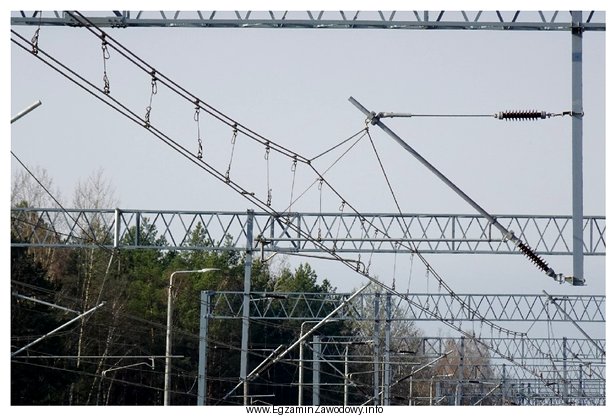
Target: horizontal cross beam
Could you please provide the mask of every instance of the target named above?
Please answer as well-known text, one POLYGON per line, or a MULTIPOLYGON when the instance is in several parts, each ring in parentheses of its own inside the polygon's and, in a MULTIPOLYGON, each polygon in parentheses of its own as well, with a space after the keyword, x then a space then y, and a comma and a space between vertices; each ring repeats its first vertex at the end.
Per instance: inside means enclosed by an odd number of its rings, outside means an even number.
MULTIPOLYGON (((338 253, 407 253, 413 245, 422 253, 463 254, 520 254, 513 244, 503 241, 501 235, 489 222, 479 215, 451 214, 404 214, 368 213, 359 215, 354 213, 293 213, 277 216, 262 212, 254 214, 254 248, 263 254, 270 253, 321 253, 324 246, 338 253)), ((95 209, 12 208, 11 213, 12 246, 39 247, 68 247, 77 248, 103 246, 108 248, 131 249, 198 250, 221 251, 228 250, 245 251, 247 212, 166 211, 107 209, 95 209)), ((494 215, 501 223, 541 255, 571 255, 572 220, 570 216, 538 215, 494 215)), ((605 256, 606 240, 606 216, 585 216, 584 221, 584 252, 586 256, 605 256)))
MULTIPOLYGON (((545 360, 545 356, 536 354, 537 350, 528 346, 532 342, 540 351, 549 352, 554 358, 563 357, 563 338, 531 337, 527 338, 505 337, 481 337, 482 341, 492 346, 514 360, 525 360, 532 365, 534 361, 545 360)), ((414 357, 433 358, 439 357, 449 350, 460 348, 460 337, 403 337, 393 337, 391 343, 391 352, 393 357, 412 361, 414 357)), ((323 356, 342 356, 346 354, 353 359, 367 358, 368 362, 372 358, 370 354, 372 336, 330 336, 321 338, 323 356)), ((606 358, 602 351, 586 338, 567 338, 566 354, 578 357, 583 361, 598 366, 605 366, 606 358)), ((475 353, 478 357, 486 354, 481 348, 471 348, 466 350, 465 354, 470 357, 475 353)), ((606 339, 598 339, 597 343, 605 350, 606 339)), ((571 366, 571 370, 577 370, 576 366, 571 366)), ((472 344, 472 338, 465 341, 472 344)))
MULTIPOLYGON (((98 27, 124 28, 131 27, 172 27, 227 28, 266 28, 287 29, 291 28, 312 29, 387 29, 410 30, 482 30, 563 31, 570 32, 572 28, 570 11, 408 11, 177 11, 173 12, 157 11, 125 11, 85 12, 85 16, 98 27)), ((29 12, 28 11, 12 12, 11 25, 52 26, 64 26, 73 27, 81 25, 67 13, 58 11, 29 12)), ((585 11, 583 15, 583 21, 579 26, 585 31, 605 31, 605 12, 585 11)))
MULTIPOLYGON (((569 322, 569 318, 563 315, 559 309, 547 303, 544 295, 470 294, 457 295, 465 304, 464 308, 458 301, 453 301, 449 294, 433 294, 404 294, 411 306, 403 299, 394 295, 391 300, 404 313, 393 316, 391 321, 435 321, 434 317, 428 314, 426 310, 437 313, 443 320, 460 322, 465 321, 479 321, 481 316, 488 321, 547 322, 569 322)), ((250 316, 254 319, 277 320, 310 320, 321 319, 350 295, 338 293, 317 293, 253 292, 250 296, 250 316)), ((606 296, 602 295, 566 295, 557 297, 559 305, 577 322, 605 323, 606 296)), ((212 318, 221 319, 238 319, 242 317, 243 292, 222 292, 211 292, 212 318)), ((349 308, 344 309, 337 318, 369 321, 374 319, 373 314, 374 294, 359 294, 349 308)))

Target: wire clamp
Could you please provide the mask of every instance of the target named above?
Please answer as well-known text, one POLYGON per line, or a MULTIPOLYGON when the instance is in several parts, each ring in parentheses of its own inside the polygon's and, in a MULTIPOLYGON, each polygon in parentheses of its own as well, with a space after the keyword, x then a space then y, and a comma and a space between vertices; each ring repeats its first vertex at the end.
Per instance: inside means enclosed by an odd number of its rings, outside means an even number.
POLYGON ((366 118, 366 125, 369 123, 373 125, 375 125, 379 122, 382 115, 382 113, 378 113, 378 114, 373 111, 370 114, 370 116, 366 118))
POLYGON ((504 242, 511 241, 515 243, 516 243, 520 240, 515 236, 514 231, 510 230, 505 234, 503 234, 503 238, 502 241, 504 242))

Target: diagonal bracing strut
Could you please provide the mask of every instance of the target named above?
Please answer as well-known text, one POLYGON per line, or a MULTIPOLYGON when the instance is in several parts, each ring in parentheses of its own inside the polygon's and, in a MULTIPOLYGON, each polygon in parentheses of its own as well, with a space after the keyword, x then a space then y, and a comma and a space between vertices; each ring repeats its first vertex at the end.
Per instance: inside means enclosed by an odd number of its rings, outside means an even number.
POLYGON ((436 168, 380 120, 381 115, 370 111, 364 107, 356 100, 350 96, 349 101, 365 115, 370 123, 379 127, 410 153, 470 205, 484 217, 502 233, 504 241, 510 240, 515 244, 517 248, 537 266, 542 271, 557 282, 562 283, 566 281, 576 286, 584 285, 584 280, 555 273, 545 260, 538 256, 530 246, 519 238, 514 235, 513 231, 508 230, 498 222, 496 218, 490 214, 472 199, 436 168))

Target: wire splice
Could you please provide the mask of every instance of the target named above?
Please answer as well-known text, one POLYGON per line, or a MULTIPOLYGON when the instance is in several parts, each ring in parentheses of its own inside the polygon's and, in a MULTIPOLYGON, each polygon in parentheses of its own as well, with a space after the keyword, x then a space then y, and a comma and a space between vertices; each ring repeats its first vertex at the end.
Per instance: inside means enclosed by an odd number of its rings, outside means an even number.
POLYGON ((494 118, 501 120, 508 120, 519 121, 528 120, 545 119, 552 116, 544 111, 530 110, 523 110, 521 111, 511 110, 509 111, 502 111, 494 114, 494 118))

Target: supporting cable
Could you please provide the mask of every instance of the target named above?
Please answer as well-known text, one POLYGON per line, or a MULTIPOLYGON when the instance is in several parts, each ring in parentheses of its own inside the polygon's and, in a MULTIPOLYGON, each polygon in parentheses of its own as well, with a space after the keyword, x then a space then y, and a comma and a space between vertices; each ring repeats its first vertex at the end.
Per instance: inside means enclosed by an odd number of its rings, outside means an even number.
MULTIPOLYGON (((280 218, 281 214, 273 210, 262 201, 233 181, 226 182, 224 175, 208 164, 198 159, 189 151, 165 134, 151 126, 148 130, 156 137, 175 150, 191 162, 205 171, 215 178, 226 183, 231 188, 256 206, 280 218)), ((106 95, 113 103, 103 98, 75 79, 78 78, 100 93, 102 91, 80 76, 57 61, 51 58, 58 65, 64 68, 75 76, 68 75, 57 67, 36 55, 36 57, 99 100, 106 104, 137 124, 141 124, 141 119, 130 110, 113 97, 106 95)), ((316 240, 300 228, 296 226, 288 219, 281 219, 288 227, 298 232, 302 236, 310 240, 318 247, 327 252, 333 257, 350 268, 390 293, 403 296, 363 270, 358 270, 357 265, 342 258, 333 251, 316 240)), ((444 319, 438 314, 430 310, 426 310, 406 297, 406 300, 429 315, 455 330, 468 337, 474 339, 473 335, 469 334, 458 326, 444 319)), ((477 340, 490 350, 516 364, 538 378, 538 374, 524 365, 516 362, 492 346, 477 340)), ((511 335, 526 335, 502 327, 480 317, 485 322, 493 328, 511 335)), ((319 172, 308 162, 294 153, 290 154, 307 164, 320 176, 319 172)), ((327 185, 335 194, 340 195, 328 182, 324 180, 327 185)), ((25 50, 29 50, 15 40, 10 40, 25 50)), ((12 31, 17 37, 24 39, 20 35, 12 31)), ((377 232, 379 228, 370 223, 377 232)), ((473 311, 473 316, 477 316, 477 312, 473 311)))
MULTIPOLYGON (((151 125, 148 131, 193 163, 198 166, 217 179, 225 183, 253 204, 277 217, 282 215, 269 207, 263 202, 255 197, 254 193, 249 192, 205 162, 195 158, 192 153, 156 128, 151 125)), ((35 56, 40 60, 58 72, 96 98, 137 124, 142 125, 141 118, 113 97, 106 95, 97 95, 94 91, 104 93, 100 89, 41 50, 42 54, 52 60, 55 65, 42 58, 40 54, 35 56), (71 75, 66 74, 62 69, 68 71, 71 75)), ((328 253, 352 269, 359 272, 356 262, 351 263, 337 255, 334 251, 325 246, 297 227, 287 218, 280 218, 289 228, 293 229, 306 238, 312 241, 315 245, 328 253)), ((365 270, 359 273, 381 286, 390 293, 392 289, 371 276, 365 270)), ((484 319, 489 325, 504 333, 524 335, 515 331, 509 330, 484 319)), ((344 201, 340 193, 333 188, 313 166, 309 165, 330 189, 344 201)), ((21 45, 16 40, 10 39, 25 50, 29 50, 21 45)), ((378 228, 374 224, 368 223, 378 232, 378 228)), ((25 41, 18 33, 11 31, 18 37, 25 41)), ((351 207, 353 211, 361 215, 356 209, 351 207)), ((478 315, 472 309, 473 316, 478 315)), ((468 308, 463 301, 462 305, 468 308)), ((456 327, 451 323, 452 328, 456 327)), ((399 293, 394 291, 392 293, 399 293)))
MULTIPOLYGON (((198 103, 198 106, 213 117, 233 128, 234 124, 240 132, 253 140, 265 145, 268 140, 225 114, 214 108, 163 74, 131 51, 107 33, 98 27, 81 13, 77 11, 67 11, 66 13, 74 19, 86 29, 101 40, 106 40, 107 44, 125 58, 144 72, 150 74, 156 70, 157 81, 164 85, 172 91, 192 104, 198 103)), ((276 143, 272 142, 271 149, 291 158, 296 155, 302 163, 309 163, 308 159, 299 156, 287 148, 276 143)))
MULTIPOLYGON (((63 206, 59 201, 42 183, 26 165, 19 158, 11 149, 11 155, 37 183, 52 199, 73 222, 82 230, 87 237, 89 234, 77 221, 63 206)), ((106 251, 111 251, 110 249, 101 244, 96 241, 96 237, 93 233, 92 237, 94 244, 98 247, 106 251)))
POLYGON ((402 211, 390 181, 380 157, 373 140, 367 128, 367 133, 369 140, 378 162, 389 189, 399 213, 402 214, 402 211))
POLYGON ((345 139, 341 142, 328 149, 321 153, 316 156, 313 157, 308 161, 312 162, 318 158, 330 152, 343 145, 357 136, 363 132, 367 132, 368 129, 367 125, 366 127, 349 137, 345 139))
POLYGON ((546 296, 549 302, 553 304, 559 311, 563 315, 586 337, 586 339, 590 341, 602 354, 604 356, 606 355, 606 351, 591 337, 587 334, 575 320, 557 303, 555 298, 550 295, 544 290, 542 291, 546 296))

